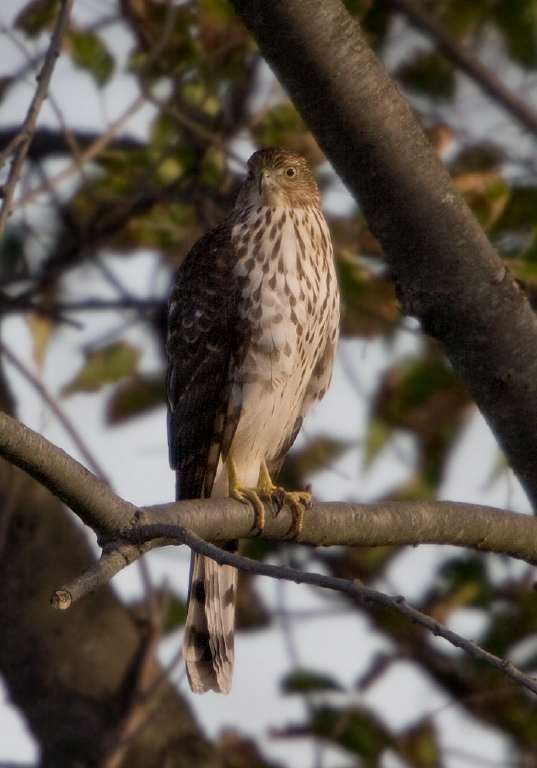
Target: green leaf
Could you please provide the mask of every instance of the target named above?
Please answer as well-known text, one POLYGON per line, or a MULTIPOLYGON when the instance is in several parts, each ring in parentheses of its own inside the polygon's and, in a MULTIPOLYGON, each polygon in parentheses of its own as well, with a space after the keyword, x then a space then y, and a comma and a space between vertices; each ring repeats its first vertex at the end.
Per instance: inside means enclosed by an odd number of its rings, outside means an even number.
POLYGON ((176 595, 168 595, 166 601, 166 611, 163 628, 165 632, 170 632, 175 630, 179 627, 184 625, 186 620, 188 607, 187 603, 176 595))
POLYGON ((353 446, 353 443, 320 436, 320 437, 310 440, 305 447, 293 453, 293 459, 296 464, 296 469, 301 476, 317 471, 329 468, 336 459, 337 459, 353 446))
POLYGON ((69 383, 63 387, 61 393, 64 397, 80 392, 96 392, 106 384, 116 382, 125 377, 131 375, 135 372, 140 355, 140 350, 124 342, 118 342, 86 353, 84 366, 69 383))
POLYGON ((300 694, 325 691, 336 691, 340 692, 344 690, 343 686, 333 678, 331 676, 307 669, 297 669, 285 676, 281 683, 281 689, 283 693, 290 694, 300 694))
POLYGON ((312 714, 311 729, 314 734, 335 744, 350 752, 361 756, 368 764, 376 765, 381 753, 392 745, 392 738, 386 728, 375 715, 365 708, 358 708, 340 709, 326 706, 318 709, 312 714))
POLYGON ((24 32, 29 38, 35 38, 52 24, 56 16, 58 8, 58 4, 57 0, 33 0, 18 14, 14 22, 14 28, 24 32))
POLYGON ((413 92, 441 100, 452 99, 455 89, 455 80, 452 66, 439 54, 435 52, 426 54, 420 53, 409 63, 405 64, 397 70, 396 77, 400 83, 413 92))
POLYGON ((261 145, 270 146, 294 146, 294 136, 302 133, 306 130, 303 121, 294 106, 291 102, 286 102, 266 112, 266 115, 253 126, 253 134, 261 145))
POLYGON ((115 61, 113 57, 98 36, 91 32, 70 30, 68 34, 68 39, 71 44, 73 60, 76 66, 89 72, 101 88, 108 82, 114 71, 115 61))
POLYGON ((501 215, 495 224, 493 230, 496 235, 507 230, 528 229, 533 225, 537 224, 537 188, 533 187, 521 187, 512 189, 507 203, 501 215))
POLYGON ((25 246, 23 232, 20 228, 9 227, 4 236, 0 241, 0 277, 5 279, 24 272, 25 266, 25 246))
POLYGON ((381 419, 373 418, 369 426, 365 440, 364 449, 365 447, 364 464, 366 469, 370 466, 377 457, 388 444, 394 435, 394 430, 390 425, 381 419))
POLYGON ((434 725, 430 719, 425 719, 414 725, 403 733, 397 735, 396 746, 396 750, 410 767, 417 768, 436 768, 442 763, 441 758, 437 735, 434 725))
POLYGON ((163 404, 165 400, 165 380, 163 375, 144 375, 135 373, 132 377, 123 382, 115 389, 107 403, 106 416, 107 423, 114 425, 121 423, 128 419, 146 412, 163 404))
POLYGON ((534 0, 509 0, 509 2, 497 2, 492 4, 491 11, 491 18, 505 38, 506 46, 511 57, 522 66, 534 69, 537 67, 537 13, 534 0))

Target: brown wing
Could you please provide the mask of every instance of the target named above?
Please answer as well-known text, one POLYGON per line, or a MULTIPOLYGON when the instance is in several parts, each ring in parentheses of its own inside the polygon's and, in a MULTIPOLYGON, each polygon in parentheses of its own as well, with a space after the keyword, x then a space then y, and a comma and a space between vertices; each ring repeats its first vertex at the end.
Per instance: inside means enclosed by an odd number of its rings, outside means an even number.
POLYGON ((193 246, 178 271, 170 298, 168 321, 167 353, 169 358, 167 392, 168 396, 168 433, 170 464, 177 473, 177 499, 199 498, 210 495, 220 455, 224 431, 229 443, 229 424, 226 430, 226 415, 231 383, 230 368, 238 344, 237 319, 238 289, 232 273, 235 262, 235 254, 231 240, 231 227, 227 224, 222 224, 205 235, 193 246))

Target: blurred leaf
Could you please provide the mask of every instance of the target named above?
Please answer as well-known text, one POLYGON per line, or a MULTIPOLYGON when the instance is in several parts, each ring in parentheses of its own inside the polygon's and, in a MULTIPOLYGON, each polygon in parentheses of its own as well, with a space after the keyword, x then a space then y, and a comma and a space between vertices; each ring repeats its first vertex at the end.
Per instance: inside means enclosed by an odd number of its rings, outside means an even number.
POLYGON ((509 2, 502 2, 492 3, 490 10, 490 19, 495 22, 499 30, 504 36, 509 54, 514 60, 524 67, 535 69, 537 65, 537 9, 534 0, 509 0, 509 2))
POLYGON ((492 141, 483 141, 478 144, 473 144, 462 147, 455 157, 450 163, 450 170, 454 175, 458 175, 496 170, 506 160, 506 152, 504 148, 492 141))
POLYGON ((185 624, 188 608, 187 603, 175 594, 168 594, 166 600, 166 614, 164 618, 163 628, 164 632, 170 632, 174 631, 185 624))
POLYGON ((407 360, 388 371, 384 378, 374 406, 374 414, 389 424, 411 430, 421 439, 426 441, 446 425, 453 425, 469 401, 466 390, 453 370, 443 359, 437 360, 424 358, 407 360))
POLYGON ((486 608, 492 594, 488 583, 485 560, 480 554, 468 553, 463 553, 443 563, 439 569, 437 581, 430 594, 427 598, 427 612, 440 622, 445 623, 453 612, 462 608, 486 608))
POLYGON ((51 318, 41 315, 31 313, 26 317, 32 338, 32 358, 37 368, 42 369, 45 360, 46 354, 51 336, 54 329, 55 325, 51 318))
MULTIPOLYGON (((255 587, 255 575, 244 572, 239 573, 236 607, 236 626, 238 630, 243 631, 254 630, 266 627, 270 624, 270 615, 255 587)), ((251 558, 253 549, 252 547, 246 554, 241 544, 241 553, 251 558)))
POLYGON ((165 379, 162 374, 152 375, 135 373, 132 377, 119 384, 108 400, 106 411, 106 419, 109 424, 115 425, 133 417, 138 416, 165 403, 165 379))
POLYGON ((286 101, 261 114, 261 118, 252 126, 252 132, 260 146, 285 146, 303 155, 306 159, 310 167, 314 168, 326 161, 326 157, 305 124, 291 101, 286 101))
POLYGON ((288 694, 300 694, 317 692, 338 691, 344 691, 343 686, 332 677, 328 675, 312 670, 304 669, 296 669, 284 677, 280 686, 283 693, 288 694))
POLYGON ((226 729, 220 736, 217 744, 219 756, 223 757, 223 763, 218 762, 225 768, 284 768, 283 764, 270 761, 263 756, 258 746, 253 739, 245 738, 236 731, 231 729, 226 729))
POLYGON ((31 38, 37 37, 40 33, 49 27, 55 19, 58 9, 58 5, 57 0, 34 0, 24 7, 15 18, 14 25, 15 29, 19 29, 31 38))
POLYGON ((345 709, 324 706, 314 711, 308 728, 313 735, 329 741, 350 752, 362 756, 367 766, 377 766, 382 753, 392 745, 392 737, 376 715, 367 709, 358 707, 345 709))
POLYGON ((25 242, 22 230, 16 227, 9 226, 0 240, 0 278, 4 279, 24 274, 26 270, 25 251, 25 242))
POLYGON ((453 67, 441 54, 435 52, 425 53, 420 52, 411 62, 403 64, 396 73, 396 78, 403 86, 416 93, 440 100, 448 100, 454 96, 455 88, 455 79, 453 67))
POLYGON ((510 188, 504 180, 499 169, 493 168, 492 170, 478 171, 465 173, 456 177, 456 184, 463 194, 472 211, 486 231, 498 220, 508 203, 510 195, 510 188))
POLYGON ((95 33, 70 29, 68 33, 67 38, 71 46, 72 56, 74 62, 76 66, 89 72, 100 87, 104 86, 110 79, 114 71, 115 63, 114 58, 101 39, 95 33))
POLYGON ((355 257, 338 252, 338 275, 342 298, 342 318, 341 329, 342 335, 349 335, 372 339, 382 333, 386 333, 393 329, 400 318, 400 312, 393 283, 385 277, 375 275, 369 270, 362 266, 355 257))
POLYGON ((70 382, 64 386, 61 392, 62 396, 68 396, 78 392, 96 392, 106 384, 114 383, 125 377, 134 374, 141 353, 139 349, 125 342, 117 342, 102 348, 85 353, 85 362, 82 368, 70 382))
POLYGON ((373 418, 370 422, 367 431, 366 437, 364 443, 364 468, 369 468, 373 462, 388 444, 394 435, 394 431, 392 427, 383 420, 373 418))
POLYGON ((360 21, 362 27, 366 33, 373 46, 377 49, 382 45, 390 28, 391 22, 396 11, 392 3, 387 0, 376 0, 372 2, 369 1, 356 3, 358 13, 361 9, 360 6, 364 6, 366 9, 360 21))
POLYGON ((327 437, 320 436, 309 441, 304 447, 293 452, 293 460, 299 473, 303 477, 311 473, 328 468, 353 445, 351 442, 337 440, 327 437))
POLYGON ((438 768, 442 763, 436 730, 431 720, 426 718, 402 733, 397 735, 395 747, 396 752, 413 768, 438 768))
POLYGON ((537 188, 533 187, 519 187, 511 189, 508 200, 501 215, 495 223, 493 233, 497 235, 503 231, 520 229, 527 230, 533 226, 537 225, 537 188))

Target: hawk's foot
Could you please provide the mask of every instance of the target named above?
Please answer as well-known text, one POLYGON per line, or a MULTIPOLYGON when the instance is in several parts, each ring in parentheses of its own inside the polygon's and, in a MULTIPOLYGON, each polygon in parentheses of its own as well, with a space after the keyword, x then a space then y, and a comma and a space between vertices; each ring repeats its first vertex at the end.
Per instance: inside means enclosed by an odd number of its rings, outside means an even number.
POLYGON ((256 488, 246 488, 236 485, 229 488, 229 496, 238 500, 244 503, 250 502, 254 508, 254 529, 257 529, 260 534, 264 530, 266 517, 264 505, 261 496, 264 495, 264 490, 256 488))
POLYGON ((303 491, 295 491, 291 492, 281 488, 276 488, 273 495, 278 497, 282 507, 287 504, 291 507, 292 523, 286 538, 293 539, 297 537, 302 530, 305 512, 311 507, 312 501, 312 496, 309 492, 303 491))
POLYGON ((287 538, 292 539, 297 537, 302 530, 304 515, 305 511, 311 506, 312 500, 312 495, 304 491, 291 492, 281 487, 276 486, 273 482, 265 462, 262 462, 258 483, 259 487, 258 491, 260 496, 276 502, 279 506, 279 512, 287 502, 291 508, 292 516, 292 523, 287 538))

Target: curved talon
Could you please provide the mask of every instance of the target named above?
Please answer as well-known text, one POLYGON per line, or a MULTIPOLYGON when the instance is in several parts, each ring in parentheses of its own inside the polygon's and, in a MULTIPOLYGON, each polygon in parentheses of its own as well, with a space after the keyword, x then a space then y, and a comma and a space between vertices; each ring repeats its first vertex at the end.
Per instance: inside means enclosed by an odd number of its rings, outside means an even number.
POLYGON ((290 492, 281 487, 276 486, 273 482, 265 462, 262 462, 259 474, 258 487, 251 488, 240 486, 233 460, 228 456, 227 463, 229 487, 229 496, 244 503, 251 502, 254 508, 255 515, 254 528, 261 533, 265 527, 266 515, 262 498, 268 501, 275 501, 278 506, 277 515, 286 503, 291 507, 292 522, 286 538, 293 539, 299 535, 302 529, 305 511, 311 506, 312 496, 309 492, 301 491, 290 492))
POLYGON ((258 529, 259 533, 260 533, 264 530, 266 518, 264 506, 259 494, 260 489, 250 488, 235 487, 230 490, 230 496, 244 503, 251 502, 254 508, 254 514, 255 516, 253 529, 258 529))
POLYGON ((285 502, 288 503, 292 511, 292 523, 288 533, 288 538, 292 539, 297 537, 302 530, 305 512, 312 505, 312 496, 310 493, 303 491, 294 492, 284 491, 285 495, 285 502))

